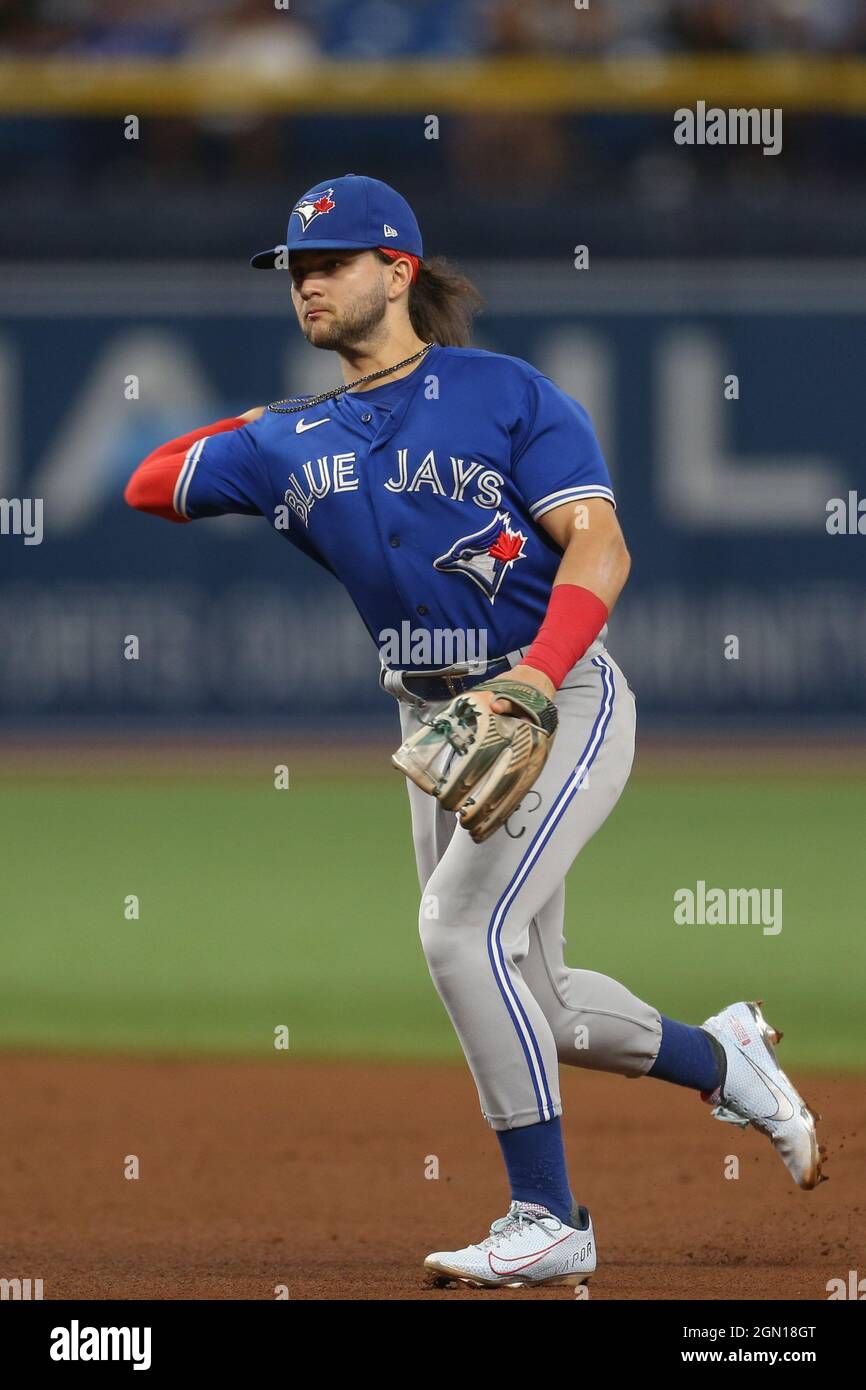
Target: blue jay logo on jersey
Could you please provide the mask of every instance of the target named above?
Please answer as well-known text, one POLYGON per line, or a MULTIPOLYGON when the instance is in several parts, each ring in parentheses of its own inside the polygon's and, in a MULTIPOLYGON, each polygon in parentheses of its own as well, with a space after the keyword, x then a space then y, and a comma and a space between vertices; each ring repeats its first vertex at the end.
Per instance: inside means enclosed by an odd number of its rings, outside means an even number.
POLYGON ((318 195, 314 200, 302 200, 293 208, 293 215, 298 215, 304 232, 307 231, 312 221, 320 215, 331 212, 337 203, 332 199, 333 187, 318 195))
POLYGON ((493 604, 506 575, 516 561, 524 555, 526 537, 521 531, 513 531, 509 512, 497 512, 494 518, 480 530, 457 540, 448 551, 433 562, 435 569, 444 572, 461 573, 481 588, 493 604))

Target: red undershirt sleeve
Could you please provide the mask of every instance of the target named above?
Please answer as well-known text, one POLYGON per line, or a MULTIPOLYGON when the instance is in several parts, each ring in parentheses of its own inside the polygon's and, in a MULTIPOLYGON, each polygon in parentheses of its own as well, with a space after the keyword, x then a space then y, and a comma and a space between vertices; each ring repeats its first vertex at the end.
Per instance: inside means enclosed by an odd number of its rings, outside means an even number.
POLYGON ((133 508, 180 524, 191 519, 179 513, 175 504, 178 480, 193 447, 204 438, 244 426, 248 422, 236 417, 232 417, 199 428, 165 443, 153 451, 140 463, 126 485, 123 499, 133 508))

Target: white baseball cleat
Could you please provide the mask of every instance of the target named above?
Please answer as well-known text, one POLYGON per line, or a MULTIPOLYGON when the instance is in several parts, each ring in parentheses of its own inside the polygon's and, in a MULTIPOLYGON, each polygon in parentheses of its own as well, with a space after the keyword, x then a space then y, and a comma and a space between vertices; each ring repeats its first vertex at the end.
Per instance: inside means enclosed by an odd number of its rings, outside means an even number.
POLYGON ((583 1285, 596 1268, 595 1238, 588 1209, 576 1205, 571 1212, 572 1225, 566 1225, 540 1205, 513 1201, 507 1215, 492 1224, 489 1236, 479 1243, 456 1251, 429 1254, 424 1262, 425 1269, 434 1275, 436 1284, 444 1284, 456 1280, 475 1287, 514 1287, 548 1285, 571 1286, 583 1285))
POLYGON ((783 1036, 764 1019, 759 1002, 736 1002, 700 1025, 721 1043, 726 1056, 726 1072, 720 1086, 713 1093, 702 1093, 702 1098, 714 1104, 713 1115, 718 1119, 743 1126, 750 1124, 769 1138, 797 1184, 804 1189, 813 1189, 822 1180, 821 1163, 823 1152, 819 1147, 813 1114, 777 1062, 773 1047, 783 1036))

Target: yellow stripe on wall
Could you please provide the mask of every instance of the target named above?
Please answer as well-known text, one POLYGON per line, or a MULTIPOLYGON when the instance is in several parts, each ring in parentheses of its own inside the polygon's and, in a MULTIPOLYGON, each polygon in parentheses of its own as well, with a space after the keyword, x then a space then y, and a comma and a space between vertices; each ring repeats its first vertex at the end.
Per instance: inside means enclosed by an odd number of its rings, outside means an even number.
POLYGON ((709 105, 782 107, 786 111, 815 111, 854 115, 866 114, 866 61, 851 58, 707 56, 680 55, 661 59, 506 59, 458 62, 323 62, 280 78, 227 67, 179 61, 112 62, 110 67, 89 60, 0 59, 0 113, 34 115, 185 115, 231 113, 404 113, 437 114, 478 111, 619 112, 669 112, 702 99, 709 105))

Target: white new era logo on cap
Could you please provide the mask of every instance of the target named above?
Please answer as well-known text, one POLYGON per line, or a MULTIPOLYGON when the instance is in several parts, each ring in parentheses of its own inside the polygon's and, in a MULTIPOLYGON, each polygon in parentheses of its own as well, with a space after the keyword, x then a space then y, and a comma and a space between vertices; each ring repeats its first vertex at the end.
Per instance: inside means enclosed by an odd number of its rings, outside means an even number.
POLYGON ((393 227, 388 224, 384 224, 383 230, 386 237, 396 237, 400 234, 393 227))

